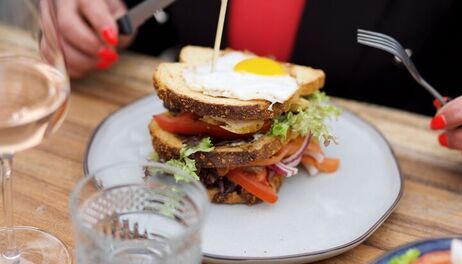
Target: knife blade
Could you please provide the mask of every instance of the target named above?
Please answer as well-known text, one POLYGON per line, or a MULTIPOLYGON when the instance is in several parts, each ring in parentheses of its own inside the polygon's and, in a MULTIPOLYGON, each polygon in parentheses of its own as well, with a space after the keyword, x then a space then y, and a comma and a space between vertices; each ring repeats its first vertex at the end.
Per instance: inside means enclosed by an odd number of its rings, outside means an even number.
POLYGON ((120 35, 126 35, 133 34, 138 27, 140 26, 157 11, 162 9, 168 6, 176 0, 146 0, 132 8, 123 16, 117 19, 117 23, 119 30, 120 35))

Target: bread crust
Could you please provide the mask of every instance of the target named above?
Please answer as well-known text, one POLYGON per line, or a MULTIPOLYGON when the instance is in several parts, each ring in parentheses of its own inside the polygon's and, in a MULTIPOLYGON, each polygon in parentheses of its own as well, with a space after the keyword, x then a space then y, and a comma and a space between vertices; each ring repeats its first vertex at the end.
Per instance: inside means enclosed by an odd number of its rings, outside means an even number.
MULTIPOLYGON (((196 162, 196 166, 200 168, 224 168, 244 166, 252 161, 265 159, 271 157, 276 153, 284 146, 284 142, 279 137, 265 136, 264 135, 259 138, 252 141, 235 146, 226 145, 224 146, 216 146, 214 150, 210 152, 200 152, 193 155, 196 162)), ((153 118, 149 125, 149 130, 151 135, 153 147, 162 159, 166 160, 178 158, 183 142, 183 138, 177 135, 168 132, 160 128, 156 121, 153 118)))
POLYGON ((180 65, 171 65, 165 64, 158 67, 154 75, 153 82, 156 92, 159 97, 169 109, 179 109, 187 112, 191 112, 199 116, 213 116, 230 119, 239 120, 265 120, 274 118, 289 110, 292 103, 298 99, 298 93, 294 94, 291 98, 284 103, 274 103, 272 106, 269 101, 261 100, 254 100, 244 101, 235 99, 214 97, 190 90, 186 87, 175 87, 169 80, 164 77, 170 69, 175 67, 184 68, 180 65), (183 90, 181 93, 179 90, 183 90))
POLYGON ((169 109, 177 109, 194 113, 200 116, 213 116, 230 119, 239 120, 265 120, 274 118, 289 110, 292 103, 298 100, 299 96, 309 95, 324 86, 325 76, 324 71, 303 66, 291 64, 283 64, 287 72, 296 79, 299 86, 298 91, 290 98, 283 103, 276 103, 272 105, 271 102, 264 100, 241 100, 230 98, 218 97, 206 95, 189 89, 187 84, 183 77, 182 73, 187 65, 195 65, 208 60, 212 53, 212 49, 199 47, 189 46, 182 49, 180 56, 182 63, 161 63, 154 72, 153 79, 153 84, 158 95, 169 109))

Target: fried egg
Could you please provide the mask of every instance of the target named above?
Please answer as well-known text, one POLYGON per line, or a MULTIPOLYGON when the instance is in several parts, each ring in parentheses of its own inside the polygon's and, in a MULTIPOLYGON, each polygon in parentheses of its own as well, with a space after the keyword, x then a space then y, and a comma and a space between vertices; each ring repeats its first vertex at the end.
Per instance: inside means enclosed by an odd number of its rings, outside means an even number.
POLYGON ((215 71, 212 72, 211 61, 205 64, 193 67, 187 67, 182 74, 186 82, 192 90, 208 95, 219 97, 233 98, 243 100, 263 99, 273 103, 283 103, 293 95, 298 89, 298 85, 295 79, 287 73, 284 67, 278 62, 268 58, 260 57, 250 54, 234 51, 226 54, 217 58, 215 71))

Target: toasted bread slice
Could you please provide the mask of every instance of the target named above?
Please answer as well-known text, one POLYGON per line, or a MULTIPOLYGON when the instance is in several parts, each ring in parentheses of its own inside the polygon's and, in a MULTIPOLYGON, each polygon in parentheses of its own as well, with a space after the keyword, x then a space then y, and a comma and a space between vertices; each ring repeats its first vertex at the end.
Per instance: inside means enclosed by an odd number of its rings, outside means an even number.
MULTIPOLYGON (((201 168, 229 168, 243 166, 253 161, 269 158, 279 151, 284 145, 284 141, 277 137, 261 135, 261 136, 249 142, 243 142, 240 144, 228 144, 221 146, 216 146, 213 151, 204 153, 202 152, 196 153, 194 157, 197 166, 201 168)), ((185 138, 166 131, 160 128, 154 118, 149 125, 149 130, 151 135, 154 148, 161 158, 167 160, 174 158, 178 158, 181 149, 185 138)))
MULTIPOLYGON (((218 188, 207 188, 208 195, 210 200, 214 203, 227 204, 243 204, 252 205, 256 203, 261 202, 261 200, 252 194, 243 189, 239 193, 236 191, 224 194, 221 194, 218 188)), ((279 174, 275 174, 269 179, 269 183, 271 187, 278 191, 282 185, 285 177, 279 174)))
MULTIPOLYGON (((290 64, 284 64, 288 73, 295 78, 299 85, 299 89, 293 96, 283 103, 276 103, 271 106, 271 102, 264 100, 243 100, 228 98, 211 96, 189 89, 187 84, 183 77, 183 72, 187 65, 198 65, 210 61, 213 53, 213 49, 193 46, 188 46, 183 48, 180 54, 180 63, 161 63, 156 70, 153 77, 154 86, 158 95, 164 102, 167 107, 171 109, 179 109, 185 111, 192 112, 200 116, 214 116, 224 118, 240 120, 264 120, 273 118, 282 114, 290 109, 291 104, 298 100, 299 96, 308 95, 319 89, 324 85, 325 75, 323 71, 308 67, 290 64)), ((221 53, 230 52, 226 50, 221 53)))

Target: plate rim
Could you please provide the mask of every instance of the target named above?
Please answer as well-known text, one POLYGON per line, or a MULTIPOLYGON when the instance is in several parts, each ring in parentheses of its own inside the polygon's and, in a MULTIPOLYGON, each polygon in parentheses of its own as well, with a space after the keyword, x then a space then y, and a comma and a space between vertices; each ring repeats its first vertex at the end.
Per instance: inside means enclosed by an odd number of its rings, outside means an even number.
MULTIPOLYGON (((360 243, 369 237, 391 214, 398 205, 403 195, 405 182, 401 167, 396 155, 388 140, 378 128, 357 114, 349 110, 342 107, 342 112, 347 112, 371 128, 383 139, 395 162, 398 171, 400 188, 399 192, 392 204, 379 220, 364 233, 357 238, 347 243, 334 247, 323 250, 316 251, 308 253, 285 255, 274 257, 235 257, 225 256, 203 253, 204 259, 208 259, 220 261, 271 261, 292 260, 315 257, 333 252, 341 252, 360 243)), ((128 107, 132 106, 153 96, 155 100, 161 100, 152 93, 136 99, 133 101, 117 109, 106 116, 94 130, 91 135, 90 140, 88 141, 84 155, 83 164, 84 177, 89 174, 88 159, 91 147, 97 134, 103 125, 116 114, 122 111, 128 107)))
POLYGON ((452 236, 442 236, 427 238, 418 239, 418 240, 406 243, 392 249, 386 252, 374 259, 374 260, 370 263, 375 264, 382 260, 394 255, 395 252, 408 248, 414 247, 420 244, 422 244, 430 242, 430 243, 444 240, 461 239, 462 239, 462 235, 454 235, 452 236))

